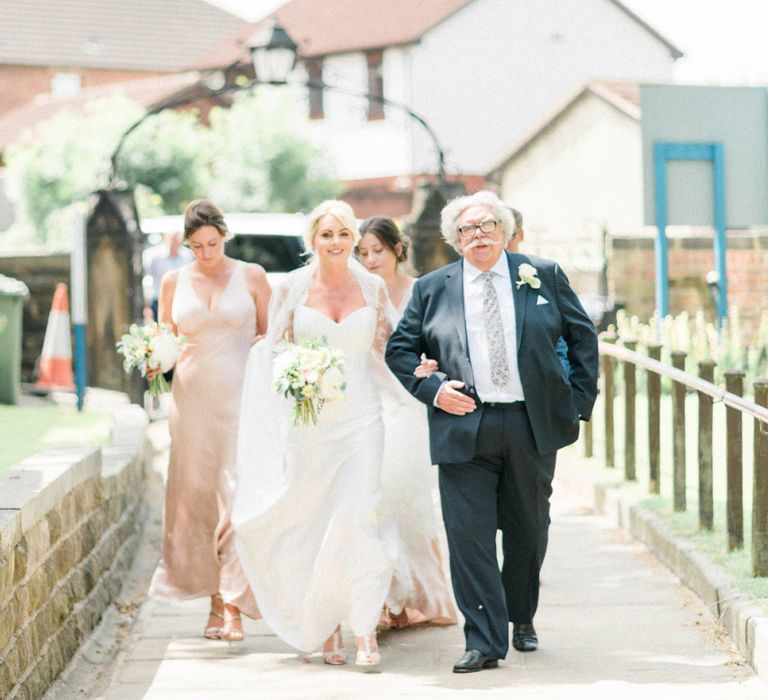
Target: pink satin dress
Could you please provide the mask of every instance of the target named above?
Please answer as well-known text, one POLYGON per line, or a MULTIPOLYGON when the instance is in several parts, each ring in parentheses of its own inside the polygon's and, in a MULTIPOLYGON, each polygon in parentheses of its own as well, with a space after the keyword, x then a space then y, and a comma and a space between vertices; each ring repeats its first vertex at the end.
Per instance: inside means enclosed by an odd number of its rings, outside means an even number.
POLYGON ((209 311, 193 288, 188 266, 179 269, 172 307, 172 319, 187 342, 174 371, 169 422, 171 441, 163 526, 162 558, 154 574, 150 589, 151 596, 178 600, 207 597, 220 591, 225 602, 236 605, 249 617, 261 617, 235 552, 234 535, 230 520, 235 481, 237 436, 241 393, 246 361, 256 329, 256 308, 245 281, 245 264, 238 261, 223 294, 209 311))
MULTIPOLYGON (((426 622, 443 625, 457 623, 457 613, 442 564, 443 560, 435 515, 437 483, 437 469, 430 462, 428 425, 426 407, 408 394, 403 405, 383 397, 383 414, 385 429, 382 474, 382 519, 385 524, 387 540, 395 542, 396 557, 392 581, 386 600, 386 607, 390 614, 406 613, 409 624, 426 622)), ((398 318, 402 316, 413 290, 412 285, 396 310, 398 318)), ((383 616, 382 625, 392 624, 388 616, 383 616)))

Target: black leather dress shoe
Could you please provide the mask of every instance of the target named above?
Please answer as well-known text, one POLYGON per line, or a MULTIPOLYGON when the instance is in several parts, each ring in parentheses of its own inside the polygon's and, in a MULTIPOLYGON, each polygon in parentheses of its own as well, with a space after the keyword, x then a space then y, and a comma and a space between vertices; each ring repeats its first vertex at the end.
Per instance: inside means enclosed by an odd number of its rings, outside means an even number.
POLYGON ((487 656, 476 650, 468 650, 453 666, 453 673, 466 673, 475 672, 490 668, 496 668, 498 665, 498 659, 487 656))
POLYGON ((513 631, 512 644, 515 649, 522 652, 529 652, 537 650, 538 646, 538 638, 535 630, 532 624, 519 624, 515 623, 513 626, 513 631))

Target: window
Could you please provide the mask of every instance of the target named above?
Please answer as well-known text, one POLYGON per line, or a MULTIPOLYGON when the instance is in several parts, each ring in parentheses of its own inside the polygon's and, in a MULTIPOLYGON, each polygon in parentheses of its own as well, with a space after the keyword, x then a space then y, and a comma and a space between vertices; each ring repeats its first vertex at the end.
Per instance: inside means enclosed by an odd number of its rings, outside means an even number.
POLYGON ((76 73, 70 73, 58 72, 53 74, 51 84, 51 94, 56 97, 68 96, 78 93, 81 87, 81 76, 76 73))
POLYGON ((308 82, 316 86, 309 86, 309 119, 324 119, 324 95, 322 86, 323 78, 323 58, 315 58, 306 60, 306 68, 308 76, 308 82))
POLYGON ((368 120, 379 120, 384 118, 384 105, 380 98, 384 97, 383 84, 382 57, 382 50, 380 50, 366 52, 368 75, 368 120))

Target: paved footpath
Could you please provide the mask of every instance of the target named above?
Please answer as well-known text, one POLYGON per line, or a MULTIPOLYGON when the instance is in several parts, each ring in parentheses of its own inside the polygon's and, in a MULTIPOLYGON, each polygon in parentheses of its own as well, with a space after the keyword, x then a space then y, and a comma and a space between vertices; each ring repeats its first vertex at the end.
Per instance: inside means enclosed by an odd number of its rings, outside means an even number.
MULTIPOLYGON (((549 550, 542 574, 541 604, 536 620, 541 649, 525 655, 512 650, 498 669, 463 675, 451 673, 451 665, 464 651, 462 628, 423 627, 381 634, 380 643, 384 659, 381 674, 363 674, 352 665, 342 668, 325 666, 317 653, 306 664, 261 621, 245 621, 246 641, 236 645, 201 638, 207 610, 207 600, 172 604, 151 600, 143 603, 122 634, 115 636, 108 619, 100 635, 111 635, 119 649, 107 654, 108 643, 85 650, 84 658, 48 696, 57 700, 86 697, 113 700, 161 699, 384 698, 444 698, 629 699, 768 700, 768 687, 758 679, 722 633, 702 603, 640 545, 628 540, 585 507, 571 481, 579 462, 566 449, 559 461, 549 550), (111 657, 110 663, 98 662, 100 652, 111 657)), ((126 588, 143 589, 156 557, 157 514, 141 564, 126 588)), ((347 646, 355 641, 346 633, 347 646)))

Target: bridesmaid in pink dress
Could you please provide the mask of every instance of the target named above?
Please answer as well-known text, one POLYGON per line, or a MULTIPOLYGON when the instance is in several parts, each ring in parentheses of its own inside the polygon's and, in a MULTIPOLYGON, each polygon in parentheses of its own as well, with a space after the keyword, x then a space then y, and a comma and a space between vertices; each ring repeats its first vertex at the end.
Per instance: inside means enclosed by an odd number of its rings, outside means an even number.
MULTIPOLYGON (((381 624, 390 628, 401 628, 415 623, 452 624, 457 622, 457 614, 442 566, 432 494, 436 481, 436 469, 430 464, 427 416, 424 405, 409 396, 405 400, 406 408, 383 400, 385 439, 382 470, 383 504, 382 520, 389 538, 396 541, 397 558, 381 624)), ((403 270, 407 259, 407 242, 391 218, 374 217, 364 221, 360 228, 361 237, 357 249, 359 259, 367 269, 383 278, 399 320, 411 296, 414 279, 403 270)), ((437 368, 433 360, 424 360, 414 374, 425 377, 437 368)))
POLYGON ((211 607, 204 634, 207 638, 242 641, 243 631, 240 612, 256 619, 261 616, 236 555, 230 517, 233 496, 240 397, 247 357, 255 337, 265 332, 270 289, 263 267, 231 259, 223 253, 228 232, 221 212, 207 200, 196 200, 186 208, 184 238, 195 256, 195 262, 166 274, 162 280, 159 301, 159 321, 172 323, 175 332, 186 337, 185 347, 174 371, 169 421, 171 444, 164 512, 162 557, 151 583, 150 596, 179 600, 211 596, 211 607))

